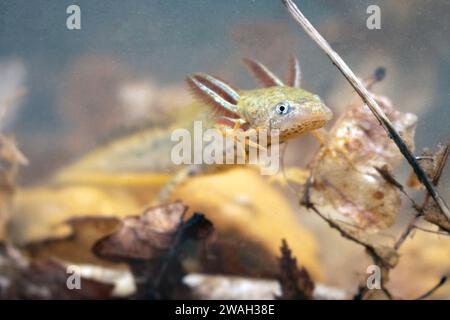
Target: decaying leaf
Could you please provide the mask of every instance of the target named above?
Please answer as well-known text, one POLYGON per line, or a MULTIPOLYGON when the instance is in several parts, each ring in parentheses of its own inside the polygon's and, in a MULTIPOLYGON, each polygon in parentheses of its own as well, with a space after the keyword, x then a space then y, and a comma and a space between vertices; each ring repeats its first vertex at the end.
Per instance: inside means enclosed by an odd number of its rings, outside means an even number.
POLYGON ((450 233, 450 223, 448 219, 442 214, 442 212, 435 202, 432 202, 429 206, 424 209, 425 214, 424 215, 425 220, 431 223, 436 225, 443 230, 444 230, 450 233))
MULTIPOLYGON (((321 206, 330 205, 335 208, 336 217, 342 219, 349 218, 359 227, 369 231, 374 231, 391 226, 394 222, 400 207, 400 196, 396 186, 387 181, 376 168, 386 167, 390 170, 395 167, 402 157, 395 144, 389 137, 370 111, 367 106, 354 105, 347 110, 337 121, 331 130, 327 142, 321 149, 310 165, 314 179, 313 202, 321 206)), ((396 129, 413 150, 415 128, 417 119, 414 114, 398 112, 385 97, 376 97, 396 129)))
POLYGON ((288 300, 308 300, 313 299, 313 294, 315 285, 306 269, 302 267, 298 268, 296 258, 293 257, 290 249, 286 241, 283 238, 281 249, 281 256, 279 259, 280 270, 279 281, 280 281, 282 294, 277 298, 288 300))
POLYGON ((182 221, 188 208, 180 202, 175 202, 170 204, 152 207, 144 211, 142 215, 123 218, 118 229, 113 233, 97 241, 93 246, 93 250, 96 255, 107 260, 127 263, 133 274, 137 290, 136 298, 187 298, 187 288, 181 283, 185 272, 178 258, 178 252, 182 243, 188 239, 200 240, 208 237, 213 230, 212 224, 201 214, 195 214, 186 221, 182 221))
MULTIPOLYGON (((449 155, 450 151, 450 141, 446 146, 439 144, 436 152, 433 152, 427 148, 424 149, 418 159, 421 166, 430 179, 436 184, 440 178, 443 169, 445 165, 449 155)), ((412 173, 411 171, 409 179, 409 186, 414 187, 424 187, 419 183, 417 184, 418 179, 413 171, 412 173)))
POLYGON ((124 218, 119 229, 115 232, 97 241, 93 247, 94 252, 100 257, 109 260, 123 261, 134 260, 148 260, 157 258, 167 251, 173 242, 173 238, 176 231, 182 221, 182 218, 188 208, 180 202, 151 208, 144 211, 142 215, 138 216, 133 216, 124 218))
MULTIPOLYGON (((437 186, 439 182, 443 172, 445 166, 446 166, 450 153, 450 141, 446 146, 440 145, 438 147, 438 151, 434 154, 428 151, 424 151, 425 156, 422 156, 422 162, 425 160, 426 165, 424 167, 425 172, 426 172, 432 181, 433 184, 437 186)), ((445 216, 435 202, 428 203, 428 194, 425 203, 425 207, 423 211, 425 220, 436 225, 440 228, 450 233, 450 223, 449 219, 445 216)))

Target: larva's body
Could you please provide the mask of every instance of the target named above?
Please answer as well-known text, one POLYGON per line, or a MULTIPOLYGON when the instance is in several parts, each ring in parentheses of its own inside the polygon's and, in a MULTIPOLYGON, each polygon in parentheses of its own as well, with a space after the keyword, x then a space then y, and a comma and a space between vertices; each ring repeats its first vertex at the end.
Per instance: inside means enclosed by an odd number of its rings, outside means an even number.
MULTIPOLYGON (((252 60, 244 60, 259 81, 263 84, 264 88, 253 90, 235 90, 223 81, 206 74, 195 74, 187 79, 188 83, 198 98, 219 112, 220 116, 214 120, 230 127, 239 126, 243 129, 268 130, 275 129, 279 130, 279 141, 283 142, 302 134, 323 127, 332 117, 332 112, 326 107, 318 96, 300 88, 300 71, 297 60, 293 59, 291 65, 291 76, 286 85, 261 64, 252 60)), ((60 171, 53 180, 60 183, 117 184, 135 184, 140 185, 166 183, 170 177, 169 172, 173 170, 175 166, 169 161, 170 151, 173 144, 170 140, 170 132, 179 126, 188 127, 189 116, 184 119, 180 119, 179 123, 170 126, 166 132, 162 129, 149 129, 117 140, 87 155, 71 166, 60 171)), ((208 116, 201 112, 195 119, 203 121, 206 127, 213 125, 208 116)), ((195 169, 186 172, 202 171, 195 169)))

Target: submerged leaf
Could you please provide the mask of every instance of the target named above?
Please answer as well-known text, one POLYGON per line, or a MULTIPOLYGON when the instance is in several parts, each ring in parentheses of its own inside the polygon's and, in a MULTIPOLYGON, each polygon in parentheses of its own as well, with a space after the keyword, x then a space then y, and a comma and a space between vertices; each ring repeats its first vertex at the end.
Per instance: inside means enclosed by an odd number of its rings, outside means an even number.
MULTIPOLYGON (((441 178, 444 169, 448 160, 450 153, 450 142, 445 146, 439 144, 437 152, 433 154, 427 150, 422 154, 422 162, 425 160, 427 164, 424 168, 425 171, 432 181, 435 186, 437 186, 441 178)), ((426 198, 425 203, 426 204, 424 210, 424 216, 427 221, 436 225, 440 228, 450 233, 450 222, 448 218, 443 214, 442 210, 438 207, 434 201, 430 204, 428 204, 428 198, 426 198)), ((424 165, 421 163, 422 167, 424 165)))
MULTIPOLYGON (((396 146, 366 106, 355 105, 342 115, 331 130, 327 145, 323 146, 311 164, 314 184, 313 202, 322 205, 330 205, 334 207, 336 216, 341 219, 350 218, 357 226, 366 230, 373 231, 391 226, 394 222, 401 206, 399 190, 395 185, 386 180, 377 168, 384 168, 390 171, 401 160, 401 155, 396 146)), ((402 113, 396 110, 386 98, 377 97, 385 112, 412 150, 416 121, 416 116, 409 113, 402 113)))
POLYGON ((428 207, 424 209, 424 218, 429 222, 436 225, 441 229, 446 231, 450 233, 450 223, 446 216, 444 215, 443 214, 439 207, 437 206, 435 202, 432 202, 428 207))
POLYGON ((145 210, 143 214, 139 216, 133 216, 124 218, 119 229, 115 232, 99 240, 93 247, 94 252, 100 257, 109 260, 125 261, 134 259, 139 260, 145 260, 154 259, 162 255, 172 244, 174 235, 182 220, 182 218, 187 209, 180 201, 172 204, 155 207, 145 210))
POLYGON ((96 242, 92 249, 97 256, 111 261, 126 262, 129 266, 133 275, 137 291, 134 297, 148 299, 169 298, 187 298, 189 293, 186 286, 181 282, 185 272, 178 255, 179 247, 188 239, 201 240, 209 237, 213 230, 212 223, 201 214, 196 213, 186 221, 182 220, 188 208, 180 202, 176 202, 169 204, 148 208, 139 216, 125 217, 116 231, 96 242))

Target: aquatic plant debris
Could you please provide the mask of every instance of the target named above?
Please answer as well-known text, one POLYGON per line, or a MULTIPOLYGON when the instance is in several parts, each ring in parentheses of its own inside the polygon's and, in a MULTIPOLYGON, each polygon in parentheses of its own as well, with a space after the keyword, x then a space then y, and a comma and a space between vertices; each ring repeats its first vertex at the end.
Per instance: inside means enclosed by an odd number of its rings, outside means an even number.
MULTIPOLYGON (((356 103, 347 108, 326 135, 326 141, 317 154, 309 164, 310 172, 313 178, 313 202, 320 206, 331 205, 334 209, 333 218, 346 221, 345 217, 349 217, 356 226, 368 231, 375 231, 392 226, 400 210, 401 205, 400 194, 401 189, 386 178, 386 174, 379 168, 384 168, 389 171, 397 166, 401 158, 401 154, 366 107, 356 103)), ((373 95, 381 105, 395 127, 412 148, 414 148, 414 137, 417 120, 415 114, 398 112, 386 97, 373 95)))
POLYGON ((134 277, 137 289, 135 296, 139 298, 168 298, 175 294, 183 296, 188 294, 181 280, 185 273, 177 257, 180 245, 189 238, 200 240, 208 237, 213 230, 212 224, 200 214, 195 214, 186 221, 182 221, 188 208, 180 202, 175 202, 169 204, 148 208, 142 215, 124 218, 120 227, 113 233, 104 237, 96 242, 92 249, 96 255, 104 259, 119 262, 125 262, 129 265, 134 277))

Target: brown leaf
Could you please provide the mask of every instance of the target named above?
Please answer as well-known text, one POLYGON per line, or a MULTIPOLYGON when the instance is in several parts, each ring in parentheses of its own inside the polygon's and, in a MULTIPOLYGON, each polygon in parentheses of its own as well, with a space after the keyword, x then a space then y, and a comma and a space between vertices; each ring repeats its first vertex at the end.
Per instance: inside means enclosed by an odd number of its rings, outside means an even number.
MULTIPOLYGON (((436 153, 432 154, 431 152, 427 151, 423 153, 425 159, 421 160, 421 164, 435 186, 437 186, 441 177, 449 156, 450 154, 450 142, 445 146, 439 145, 436 153), (424 160, 427 165, 424 166, 424 160)), ((450 233, 450 223, 449 219, 445 216, 441 210, 436 204, 435 201, 428 205, 428 194, 425 200, 425 205, 424 212, 425 220, 436 225, 440 228, 450 233)))
MULTIPOLYGON (((368 231, 374 231, 391 226, 395 221, 401 205, 400 196, 397 186, 386 180, 379 170, 374 169, 385 167, 394 168, 402 158, 395 144, 387 135, 382 127, 366 106, 354 105, 347 110, 337 121, 330 131, 328 143, 324 145, 310 164, 314 181, 313 202, 320 206, 331 205, 334 209, 334 215, 341 220, 349 219, 359 227, 368 231)), ((396 110, 386 98, 376 97, 396 129, 400 132, 407 143, 413 150, 413 142, 417 117, 409 113, 402 113, 396 110)))
POLYGON ((117 231, 101 239, 94 244, 93 251, 99 257, 112 261, 122 261, 128 264, 134 277, 137 290, 135 297, 141 299, 189 298, 188 288, 181 282, 185 272, 178 255, 181 244, 188 239, 200 240, 209 237, 213 231, 212 223, 201 214, 195 213, 186 221, 182 220, 188 208, 180 202, 175 202, 170 204, 153 207, 146 210, 139 216, 124 217, 117 231))
POLYGON ((439 207, 437 206, 435 202, 432 202, 428 207, 424 209, 424 218, 429 222, 436 225, 440 228, 450 233, 450 223, 446 216, 443 215, 439 207))
POLYGON ((115 261, 126 261, 134 259, 139 260, 146 260, 158 258, 168 249, 172 242, 174 234, 181 222, 183 216, 187 209, 181 202, 176 202, 166 206, 164 205, 147 209, 142 215, 138 216, 127 217, 122 220, 121 225, 117 231, 99 240, 94 244, 93 249, 95 254, 104 259, 115 261))
MULTIPOLYGON (((446 146, 439 144, 436 153, 431 152, 427 147, 422 152, 420 157, 418 157, 418 161, 425 172, 435 185, 437 185, 442 174, 443 170, 445 166, 450 153, 450 141, 446 146)), ((408 182, 408 186, 417 188, 423 186, 420 182, 413 171, 410 174, 408 182)))
POLYGON ((176 202, 171 204, 150 208, 144 211, 143 215, 137 216, 127 217, 122 220, 121 225, 117 231, 99 240, 94 244, 93 249, 95 254, 104 259, 115 261, 142 260, 148 260, 158 258, 171 246, 174 235, 182 220, 182 218, 187 209, 181 202, 176 202))

